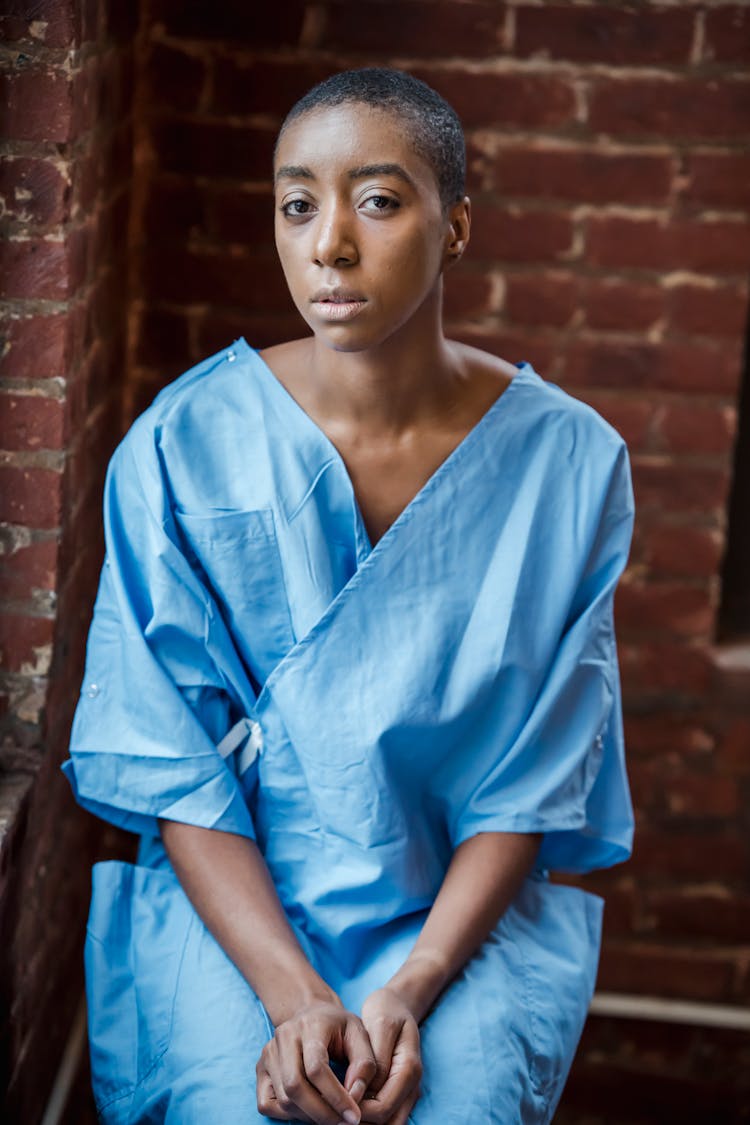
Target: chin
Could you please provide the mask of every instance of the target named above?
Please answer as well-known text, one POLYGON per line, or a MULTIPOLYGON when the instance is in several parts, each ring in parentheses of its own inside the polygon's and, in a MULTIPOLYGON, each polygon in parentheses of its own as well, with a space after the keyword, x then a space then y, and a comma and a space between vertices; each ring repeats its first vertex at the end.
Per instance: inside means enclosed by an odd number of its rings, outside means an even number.
POLYGON ((355 325, 338 325, 322 329, 313 329, 313 333, 319 342, 330 350, 342 353, 354 353, 363 352, 376 347, 384 341, 380 339, 375 339, 369 334, 357 331, 355 325))

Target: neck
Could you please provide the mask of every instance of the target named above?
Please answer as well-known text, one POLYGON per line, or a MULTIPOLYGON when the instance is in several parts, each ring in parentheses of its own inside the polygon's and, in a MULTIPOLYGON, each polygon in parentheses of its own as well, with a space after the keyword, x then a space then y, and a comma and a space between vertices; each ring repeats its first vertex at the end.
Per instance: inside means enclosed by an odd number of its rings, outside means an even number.
POLYGON ((335 425, 352 425, 370 432, 398 434, 437 414, 445 413, 454 397, 460 373, 454 350, 443 335, 441 310, 442 294, 438 292, 436 301, 429 300, 406 325, 377 347, 365 351, 347 352, 333 350, 315 338, 311 341, 311 356, 308 385, 313 393, 317 409, 335 425))

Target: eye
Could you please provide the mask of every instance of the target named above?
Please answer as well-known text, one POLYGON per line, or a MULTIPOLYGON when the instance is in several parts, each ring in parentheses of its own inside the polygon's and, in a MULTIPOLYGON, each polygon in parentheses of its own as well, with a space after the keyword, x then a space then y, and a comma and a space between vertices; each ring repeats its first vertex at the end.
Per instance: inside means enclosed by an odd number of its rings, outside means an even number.
POLYGON ((375 194, 368 197, 362 202, 361 206, 367 210, 379 213, 386 213, 397 210, 400 206, 399 202, 391 197, 379 194, 375 194))
POLYGON ((303 217, 309 214, 313 206, 306 200, 299 198, 287 201, 279 209, 286 217, 290 218, 303 217))

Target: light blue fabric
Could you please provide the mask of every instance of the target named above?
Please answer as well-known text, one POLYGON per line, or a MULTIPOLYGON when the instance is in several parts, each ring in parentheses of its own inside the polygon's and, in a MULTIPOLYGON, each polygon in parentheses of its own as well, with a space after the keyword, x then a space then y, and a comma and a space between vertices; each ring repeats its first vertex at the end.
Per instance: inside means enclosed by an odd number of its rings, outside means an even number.
POLYGON ((137 421, 111 460, 105 494, 106 559, 88 645, 86 672, 64 769, 82 806, 142 836, 138 864, 97 864, 86 954, 93 1079, 104 1122, 262 1122, 255 1107, 254 1064, 272 1029, 262 1006, 197 918, 172 872, 158 835, 158 816, 256 838, 291 921, 310 959, 353 1011, 404 962, 434 899, 456 845, 481 831, 543 832, 539 866, 489 938, 423 1022, 424 1092, 410 1119, 416 1125, 550 1121, 579 1037, 596 975, 602 904, 595 896, 547 882, 546 868, 584 872, 627 859, 632 841, 632 814, 624 765, 619 682, 612 622, 612 597, 629 549, 633 510, 627 454, 621 438, 594 411, 543 380, 528 363, 372 549, 343 459, 242 337, 175 380, 137 421))

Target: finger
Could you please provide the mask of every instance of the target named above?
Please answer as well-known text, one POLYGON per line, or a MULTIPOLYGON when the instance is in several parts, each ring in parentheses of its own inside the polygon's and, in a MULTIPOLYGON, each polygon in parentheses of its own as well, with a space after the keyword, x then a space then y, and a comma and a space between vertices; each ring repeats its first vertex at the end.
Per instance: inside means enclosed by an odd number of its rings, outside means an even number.
MULTIPOLYGON (((377 1067, 376 1072, 365 1089, 369 1089, 370 1093, 376 1093, 380 1091, 389 1075, 395 1045, 401 1033, 403 1024, 396 1020, 381 1016, 370 1020, 363 1020, 367 1032, 369 1036, 377 1067)), ((349 1087, 349 1073, 348 1071, 345 1084, 349 1087)))
POLYGON ((283 1111, 279 1105, 270 1076, 259 1064, 256 1068, 256 1100, 259 1113, 271 1119, 286 1121, 295 1119, 300 1120, 299 1114, 283 1111))
POLYGON ((347 1021, 344 1033, 344 1048, 348 1063, 344 1081, 344 1085, 355 1103, 359 1103, 378 1072, 378 1065, 369 1033, 360 1019, 353 1017, 347 1021))
POLYGON ((419 1085, 423 1071, 419 1043, 419 1034, 416 1026, 406 1023, 402 1030, 402 1034, 395 1047, 389 1077, 375 1097, 365 1097, 360 1106, 363 1118, 380 1124, 386 1122, 419 1085))
POLYGON ((269 1068, 277 1099, 282 1109, 292 1112, 292 1116, 310 1120, 317 1125, 338 1125, 342 1118, 356 1125, 359 1121, 359 1110, 330 1069, 327 1047, 324 1043, 312 1039, 307 1047, 297 1034, 286 1034, 280 1027, 277 1031, 277 1052, 278 1058, 276 1069, 269 1068), (311 1066, 318 1078, 333 1095, 333 1102, 324 1099, 309 1079, 305 1057, 306 1050, 311 1066), (351 1115, 349 1119, 344 1117, 344 1110, 351 1115))
POLYGON ((321 1041, 311 1040, 302 1040, 302 1060, 304 1072, 308 1081, 306 1088, 301 1088, 296 1095, 300 1104, 315 1120, 314 1111, 327 1112, 326 1122, 331 1121, 331 1125, 337 1125, 343 1120, 349 1125, 357 1125, 360 1120, 360 1113, 358 1105, 351 1095, 338 1080, 330 1065, 327 1045, 321 1041))
POLYGON ((387 1125, 408 1125, 409 1117, 421 1094, 421 1090, 419 1086, 410 1094, 408 1098, 396 1112, 389 1121, 387 1125))

